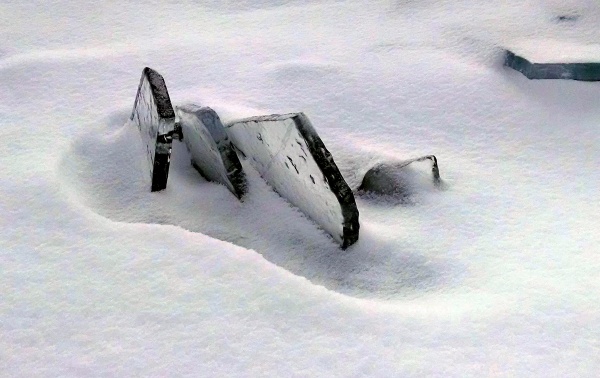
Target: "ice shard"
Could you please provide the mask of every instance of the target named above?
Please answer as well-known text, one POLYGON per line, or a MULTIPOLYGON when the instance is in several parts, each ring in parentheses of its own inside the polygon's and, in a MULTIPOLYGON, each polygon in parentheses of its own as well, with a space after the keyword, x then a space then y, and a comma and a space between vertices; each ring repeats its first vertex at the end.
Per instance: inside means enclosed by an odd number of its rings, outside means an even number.
POLYGON ((302 113, 289 114, 254 117, 232 122, 227 125, 227 132, 236 148, 247 158, 271 187, 284 198, 294 205, 326 231, 345 249, 357 241, 359 236, 359 214, 352 191, 342 176, 331 155, 306 116, 302 113))
POLYGON ((148 162, 151 181, 151 191, 159 191, 166 188, 169 170, 172 142, 175 123, 175 115, 163 77, 153 69, 146 67, 142 73, 132 113, 130 119, 137 127, 145 147, 148 162))
POLYGON ((241 164, 221 121, 216 112, 212 108, 193 105, 187 105, 176 108, 184 143, 191 155, 192 165, 208 180, 222 184, 230 190, 236 197, 240 198, 246 193, 246 180, 241 164))

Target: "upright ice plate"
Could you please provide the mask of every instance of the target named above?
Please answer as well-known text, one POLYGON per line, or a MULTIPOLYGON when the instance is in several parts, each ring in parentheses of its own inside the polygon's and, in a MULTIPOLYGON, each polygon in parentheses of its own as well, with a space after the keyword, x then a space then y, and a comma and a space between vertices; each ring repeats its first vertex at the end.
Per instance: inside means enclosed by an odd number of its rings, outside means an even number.
POLYGON ((137 126, 145 146, 151 180, 151 191, 159 191, 166 188, 168 176, 173 135, 175 124, 175 115, 163 77, 151 68, 145 67, 142 73, 132 113, 130 118, 137 126))
POLYGON ((220 183, 229 189, 237 198, 241 198, 246 192, 246 182, 242 166, 220 119, 216 112, 212 108, 193 105, 187 105, 176 108, 184 141, 191 155, 192 165, 208 180, 220 183))
POLYGON ((303 113, 254 117, 233 122, 227 125, 227 132, 236 148, 249 160, 271 187, 283 197, 297 207, 330 234, 344 249, 356 242, 359 236, 359 214, 352 191, 344 180, 331 155, 316 132, 309 120, 303 113))

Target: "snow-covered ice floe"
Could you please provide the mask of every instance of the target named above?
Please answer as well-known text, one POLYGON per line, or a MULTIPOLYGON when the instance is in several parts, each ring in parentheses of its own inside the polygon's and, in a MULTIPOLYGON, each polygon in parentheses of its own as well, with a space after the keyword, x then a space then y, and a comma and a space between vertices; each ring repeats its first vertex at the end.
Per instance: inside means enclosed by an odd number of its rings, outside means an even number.
POLYGON ((579 44, 572 42, 540 40, 530 40, 508 44, 510 45, 505 54, 505 65, 523 73, 528 79, 567 79, 583 81, 600 81, 600 44, 579 44))

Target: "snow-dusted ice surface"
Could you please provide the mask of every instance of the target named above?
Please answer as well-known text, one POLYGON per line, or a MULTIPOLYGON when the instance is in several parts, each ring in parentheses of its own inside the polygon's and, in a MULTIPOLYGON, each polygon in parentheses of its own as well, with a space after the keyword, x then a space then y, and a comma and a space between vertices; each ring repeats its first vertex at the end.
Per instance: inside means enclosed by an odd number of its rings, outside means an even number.
POLYGON ((0 6, 0 129, 6 143, 0 155, 0 376, 455 376, 595 377, 600 368, 600 202, 598 198, 600 151, 600 87, 597 83, 566 81, 531 81, 502 65, 504 42, 524 38, 592 44, 600 40, 600 8, 596 0, 504 1, 431 0, 417 1, 198 1, 182 2, 98 2, 86 7, 77 2, 3 2, 0 6), (182 144, 175 142, 167 190, 150 194, 145 185, 144 151, 136 128, 126 124, 141 69, 148 65, 164 75, 174 105, 197 101, 215 109, 224 121, 263 114, 306 111, 351 187, 357 188, 365 171, 379 162, 436 154, 448 190, 416 192, 407 205, 356 198, 361 217, 361 240, 343 252, 305 217, 274 193, 248 164, 243 163, 251 189, 242 204, 224 186, 205 181, 190 165, 182 144), (576 22, 554 22, 564 13, 581 15, 576 22))

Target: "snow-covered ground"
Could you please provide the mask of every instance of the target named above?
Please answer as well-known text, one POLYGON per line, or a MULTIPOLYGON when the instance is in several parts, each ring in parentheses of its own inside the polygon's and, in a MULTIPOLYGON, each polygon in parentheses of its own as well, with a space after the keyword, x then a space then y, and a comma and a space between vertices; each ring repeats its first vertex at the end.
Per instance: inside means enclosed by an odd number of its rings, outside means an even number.
POLYGON ((429 0, 343 1, 156 1, 143 2, 4 2, 0 4, 0 131, 4 141, 0 164, 0 376, 403 376, 518 376, 595 377, 600 369, 600 172, 600 83, 530 80, 502 66, 501 45, 531 38, 584 45, 600 41, 600 5, 596 0, 508 1, 429 0), (190 165, 183 145, 175 141, 168 189, 150 194, 145 178, 144 155, 136 128, 126 126, 143 66, 151 66, 164 76, 174 105, 194 102, 214 108, 225 121, 248 116, 303 111, 309 116, 352 188, 360 185, 360 174, 376 162, 436 154, 447 189, 442 191, 424 189, 401 203, 358 196, 361 232, 359 243, 342 252, 329 236, 273 192, 245 162, 250 190, 243 204, 237 201, 225 187, 204 181, 190 165), (556 22, 562 14, 577 15, 576 21, 556 22))

